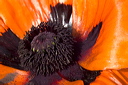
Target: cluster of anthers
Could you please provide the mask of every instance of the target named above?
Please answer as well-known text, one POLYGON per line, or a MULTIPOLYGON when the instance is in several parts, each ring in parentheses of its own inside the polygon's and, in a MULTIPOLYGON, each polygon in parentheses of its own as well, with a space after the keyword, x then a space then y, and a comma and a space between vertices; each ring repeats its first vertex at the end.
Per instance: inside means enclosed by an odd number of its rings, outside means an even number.
POLYGON ((71 33, 72 33, 70 29, 67 28, 60 24, 58 24, 54 23, 50 21, 48 22, 43 22, 39 25, 36 27, 33 26, 31 29, 31 31, 27 32, 25 37, 21 40, 19 44, 18 51, 19 56, 21 59, 21 65, 26 69, 24 70, 29 70, 34 73, 39 74, 41 74, 45 76, 53 74, 55 72, 59 71, 63 69, 74 62, 73 55, 74 57, 74 44, 75 42, 73 38, 71 33))

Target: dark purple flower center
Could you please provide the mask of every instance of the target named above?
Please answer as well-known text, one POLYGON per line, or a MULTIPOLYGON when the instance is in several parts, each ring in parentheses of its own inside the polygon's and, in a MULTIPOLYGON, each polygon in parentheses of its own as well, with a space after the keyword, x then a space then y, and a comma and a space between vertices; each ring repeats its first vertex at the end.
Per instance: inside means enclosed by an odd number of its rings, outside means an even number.
POLYGON ((71 64, 72 64, 76 61, 74 61, 75 57, 74 44, 75 43, 71 33, 71 31, 69 28, 62 26, 64 25, 54 23, 49 21, 50 22, 42 22, 39 26, 30 28, 32 29, 30 30, 32 31, 28 31, 24 38, 20 41, 18 51, 19 56, 21 59, 21 66, 24 67, 24 70, 28 70, 35 74, 41 74, 45 76, 48 75, 52 74, 55 72, 62 71, 60 70, 64 69, 71 64))

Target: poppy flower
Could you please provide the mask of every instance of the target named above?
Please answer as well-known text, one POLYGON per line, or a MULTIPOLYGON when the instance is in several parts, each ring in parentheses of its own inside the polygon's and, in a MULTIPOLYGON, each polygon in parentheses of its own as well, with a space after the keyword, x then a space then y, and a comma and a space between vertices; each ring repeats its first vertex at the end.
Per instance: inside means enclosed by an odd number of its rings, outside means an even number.
MULTIPOLYGON (((91 0, 59 0, 28 0, 10 0, 6 1, 2 0, 0 2, 1 6, 0 9, 0 30, 1 34, 0 39, 0 63, 3 64, 2 67, 3 69, 3 65, 10 66, 5 69, 12 69, 12 71, 5 71, 5 74, 10 73, 2 76, 0 82, 2 84, 16 84, 21 85, 25 84, 30 85, 62 85, 62 84, 67 85, 76 85, 101 84, 101 82, 105 82, 105 78, 109 80, 116 78, 115 83, 120 84, 116 81, 121 81, 122 85, 128 83, 125 81, 127 77, 124 76, 125 72, 116 69, 118 69, 127 68, 127 60, 126 56, 127 54, 127 48, 124 52, 124 48, 127 44, 127 22, 126 22, 128 14, 127 11, 127 5, 128 1, 124 0, 95 0, 97 1, 91 0), (116 74, 118 71, 123 73, 121 76, 116 74), (20 78, 18 76, 24 77, 24 81, 20 81, 20 78), (100 80, 105 74, 104 81, 100 80), (112 76, 106 75, 106 74, 114 75, 112 76), (8 77, 8 75, 10 80, 6 80, 8 77), (114 69, 116 70, 109 70, 114 69), (101 81, 97 82, 99 80, 101 81)), ((126 74, 128 70, 126 69, 126 74)))

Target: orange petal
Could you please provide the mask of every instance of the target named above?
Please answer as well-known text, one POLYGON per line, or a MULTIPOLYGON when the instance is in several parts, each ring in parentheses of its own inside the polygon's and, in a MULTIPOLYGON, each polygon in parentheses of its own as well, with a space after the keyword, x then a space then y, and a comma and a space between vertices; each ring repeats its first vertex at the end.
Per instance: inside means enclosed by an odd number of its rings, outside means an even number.
POLYGON ((0 37, 2 32, 3 34, 8 28, 5 24, 1 18, 0 19, 0 37))
POLYGON ((95 81, 90 84, 91 85, 128 85, 128 69, 122 69, 120 70, 103 70, 105 71, 101 72, 101 75, 97 77, 95 81))
POLYGON ((102 7, 99 12, 98 9, 99 11, 99 6, 103 7, 104 6, 104 0, 102 0, 103 3, 101 4, 98 3, 98 0, 74 0, 73 3, 73 26, 74 30, 82 35, 82 37, 86 38, 89 33, 92 29, 92 27, 96 26, 96 25, 100 20, 101 14, 101 10, 103 9, 102 7), (93 22, 95 21, 98 20, 98 21, 97 23, 93 22), (96 17, 97 16, 99 17, 96 17))
MULTIPOLYGON (((99 0, 98 4, 99 3, 104 5, 104 8, 103 10, 102 8, 103 6, 101 5, 97 5, 102 7, 96 7, 93 9, 91 10, 95 11, 95 8, 99 8, 96 10, 103 11, 96 14, 92 12, 91 12, 92 14, 90 18, 85 18, 85 23, 84 23, 86 26, 93 25, 93 26, 99 22, 102 21, 103 23, 99 36, 95 44, 89 51, 86 55, 83 55, 83 56, 79 62, 80 65, 85 68, 91 70, 97 70, 110 69, 114 69, 127 68, 128 63, 128 59, 127 57, 128 53, 127 49, 128 51, 128 21, 127 23, 128 17, 128 0, 106 0, 105 2, 101 0, 99 0), (100 16, 99 18, 90 20, 92 18, 92 15, 100 16), (91 24, 91 22, 96 22, 93 24, 91 24), (102 14, 99 14, 100 13, 102 14), (90 21, 90 24, 89 22, 90 21)), ((81 30, 85 30, 84 32, 88 31, 85 26, 82 26, 86 28, 84 28, 83 29, 81 25, 80 31, 81 30)), ((85 4, 92 5, 93 5, 93 3, 87 3, 85 4)), ((90 9, 86 9, 89 10, 90 12, 90 9)), ((85 0, 87 1, 89 0, 85 0)), ((89 28, 88 26, 87 28, 89 28)), ((77 27, 76 29, 78 29, 77 27)))
POLYGON ((82 80, 78 80, 76 81, 70 82, 64 79, 63 79, 56 84, 58 85, 84 85, 83 81, 82 80))
POLYGON ((3 85, 23 85, 28 81, 29 73, 30 72, 23 71, 9 67, 5 66, 0 64, 0 69, 1 67, 0 72, 0 82, 3 83, 5 84, 3 85), (13 79, 13 77, 14 77, 14 78, 13 79), (11 78, 12 78, 12 79, 11 80, 11 78), (8 80, 5 80, 6 79, 8 80))

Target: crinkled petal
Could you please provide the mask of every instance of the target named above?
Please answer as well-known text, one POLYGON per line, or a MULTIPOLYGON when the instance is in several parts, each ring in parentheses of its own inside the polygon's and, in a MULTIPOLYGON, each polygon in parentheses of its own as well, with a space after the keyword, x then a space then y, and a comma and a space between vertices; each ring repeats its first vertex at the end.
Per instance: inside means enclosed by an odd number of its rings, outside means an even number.
POLYGON ((128 85, 128 69, 126 68, 127 69, 113 70, 103 70, 105 71, 101 72, 101 75, 97 77, 95 81, 90 84, 91 85, 128 85))

